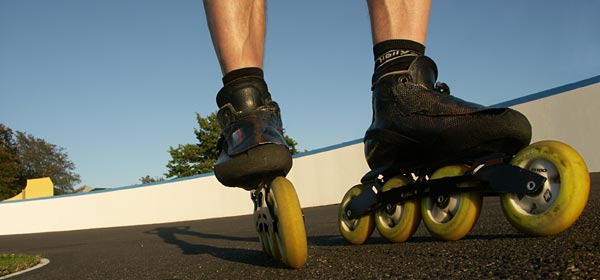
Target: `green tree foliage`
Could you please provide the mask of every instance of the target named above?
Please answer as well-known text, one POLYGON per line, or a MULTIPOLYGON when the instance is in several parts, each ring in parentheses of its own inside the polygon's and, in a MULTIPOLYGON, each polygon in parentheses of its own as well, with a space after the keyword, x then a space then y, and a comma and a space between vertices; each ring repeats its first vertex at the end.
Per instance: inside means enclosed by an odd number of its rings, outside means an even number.
MULTIPOLYGON (((170 147, 169 151, 171 158, 166 166, 169 171, 164 174, 167 178, 174 177, 183 177, 212 172, 218 153, 217 148, 217 144, 221 131, 216 116, 216 111, 203 118, 200 114, 196 113, 196 117, 199 127, 194 129, 198 144, 181 144, 176 147, 170 147)), ((290 148, 292 154, 298 153, 296 147, 298 143, 294 140, 286 135, 284 135, 286 142, 290 148)))
POLYGON ((81 181, 78 174, 74 173, 75 165, 69 160, 64 148, 49 143, 42 139, 37 138, 32 135, 21 132, 14 132, 9 128, 0 123, 0 200, 12 197, 22 190, 25 187, 27 179, 46 177, 50 177, 56 188, 56 194, 73 192, 73 186, 81 181))
POLYGON ((142 184, 146 184, 151 183, 165 181, 165 178, 163 177, 153 177, 149 175, 147 175, 145 176, 140 178, 139 180, 142 184))
POLYGON ((9 198, 19 193, 24 186, 23 182, 20 182, 20 161, 18 157, 18 151, 16 142, 13 137, 13 133, 11 129, 0 123, 0 200, 9 198))
POLYGON ((180 144, 175 148, 170 146, 169 151, 172 158, 167 164, 168 172, 164 174, 167 177, 185 177, 203 173, 207 173, 212 172, 215 160, 217 142, 219 137, 220 131, 216 117, 216 113, 212 113, 204 119, 200 114, 196 113, 196 119, 200 129, 193 129, 199 144, 180 144))
POLYGON ((286 142, 286 143, 290 149, 291 154, 294 155, 299 153, 296 147, 298 144, 295 140, 284 134, 284 138, 286 142))
POLYGON ((74 190, 74 185, 80 182, 80 176, 74 172, 75 167, 74 163, 70 161, 64 148, 47 142, 44 140, 22 132, 17 132, 16 136, 17 140, 18 153, 21 160, 21 176, 28 179, 46 177, 50 177, 56 189, 60 192, 68 193, 74 190))

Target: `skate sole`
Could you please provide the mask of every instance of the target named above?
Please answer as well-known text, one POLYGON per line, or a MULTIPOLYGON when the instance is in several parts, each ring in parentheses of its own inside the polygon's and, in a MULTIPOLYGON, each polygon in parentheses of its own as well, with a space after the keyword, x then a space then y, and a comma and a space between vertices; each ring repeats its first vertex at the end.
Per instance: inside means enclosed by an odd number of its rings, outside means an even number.
POLYGON ((230 157, 226 156, 227 158, 215 164, 214 171, 216 177, 223 185, 233 187, 240 187, 249 190, 255 189, 262 183, 268 183, 278 176, 286 176, 292 166, 292 159, 291 154, 286 146, 279 144, 262 144, 243 153, 230 157))

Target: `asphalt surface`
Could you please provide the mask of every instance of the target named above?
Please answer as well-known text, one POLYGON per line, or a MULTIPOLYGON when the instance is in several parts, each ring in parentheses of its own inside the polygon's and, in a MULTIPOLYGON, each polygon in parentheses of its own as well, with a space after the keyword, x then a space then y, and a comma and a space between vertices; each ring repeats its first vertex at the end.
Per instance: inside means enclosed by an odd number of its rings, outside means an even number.
POLYGON ((409 242, 398 244, 389 244, 376 233, 364 246, 348 246, 337 232, 337 205, 304 209, 309 245, 309 258, 305 268, 298 270, 290 270, 271 260, 262 252, 252 225, 252 216, 247 216, 166 224, 40 234, 0 236, 0 252, 39 254, 51 261, 47 266, 10 279, 280 279, 473 279, 600 279, 600 172, 592 176, 592 193, 585 211, 572 228, 554 237, 528 237, 513 229, 502 215, 498 197, 486 198, 480 218, 471 233, 462 240, 451 242, 437 241, 429 235, 422 224, 409 242))

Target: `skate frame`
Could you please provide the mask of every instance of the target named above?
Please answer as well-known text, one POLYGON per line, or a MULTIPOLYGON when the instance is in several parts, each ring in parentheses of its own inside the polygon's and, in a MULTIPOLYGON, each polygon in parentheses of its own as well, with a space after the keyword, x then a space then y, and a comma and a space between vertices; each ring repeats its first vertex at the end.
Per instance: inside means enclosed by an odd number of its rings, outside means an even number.
POLYGON ((461 176, 449 177, 434 179, 429 179, 428 174, 421 174, 417 176, 411 176, 411 180, 407 185, 399 186, 393 186, 390 190, 383 192, 382 188, 389 177, 382 174, 403 174, 390 172, 391 168, 383 168, 375 169, 366 174, 361 181, 364 186, 363 191, 358 196, 353 198, 344 210, 349 219, 356 219, 368 214, 382 207, 389 208, 394 205, 399 204, 411 199, 416 199, 429 196, 435 199, 436 203, 441 204, 447 203, 449 195, 467 192, 480 192, 487 196, 496 195, 503 193, 510 193, 522 195, 534 194, 542 190, 543 185, 547 179, 537 173, 508 163, 505 157, 497 157, 493 156, 470 165, 474 167, 461 176))
POLYGON ((251 192, 251 198, 254 203, 254 220, 257 232, 259 233, 267 233, 271 229, 274 233, 278 232, 276 219, 274 219, 271 213, 271 210, 267 203, 266 199, 268 196, 269 186, 265 184, 261 184, 261 186, 255 190, 251 192))

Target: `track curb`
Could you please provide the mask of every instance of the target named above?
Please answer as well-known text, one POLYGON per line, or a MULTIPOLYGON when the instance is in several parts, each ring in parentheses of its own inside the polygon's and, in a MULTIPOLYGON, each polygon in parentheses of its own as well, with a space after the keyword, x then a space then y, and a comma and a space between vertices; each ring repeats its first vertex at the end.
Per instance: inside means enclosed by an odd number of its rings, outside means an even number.
POLYGON ((6 279, 19 275, 38 269, 50 263, 50 260, 45 258, 40 259, 40 263, 30 268, 20 271, 10 274, 2 276, 0 276, 0 280, 6 279))

